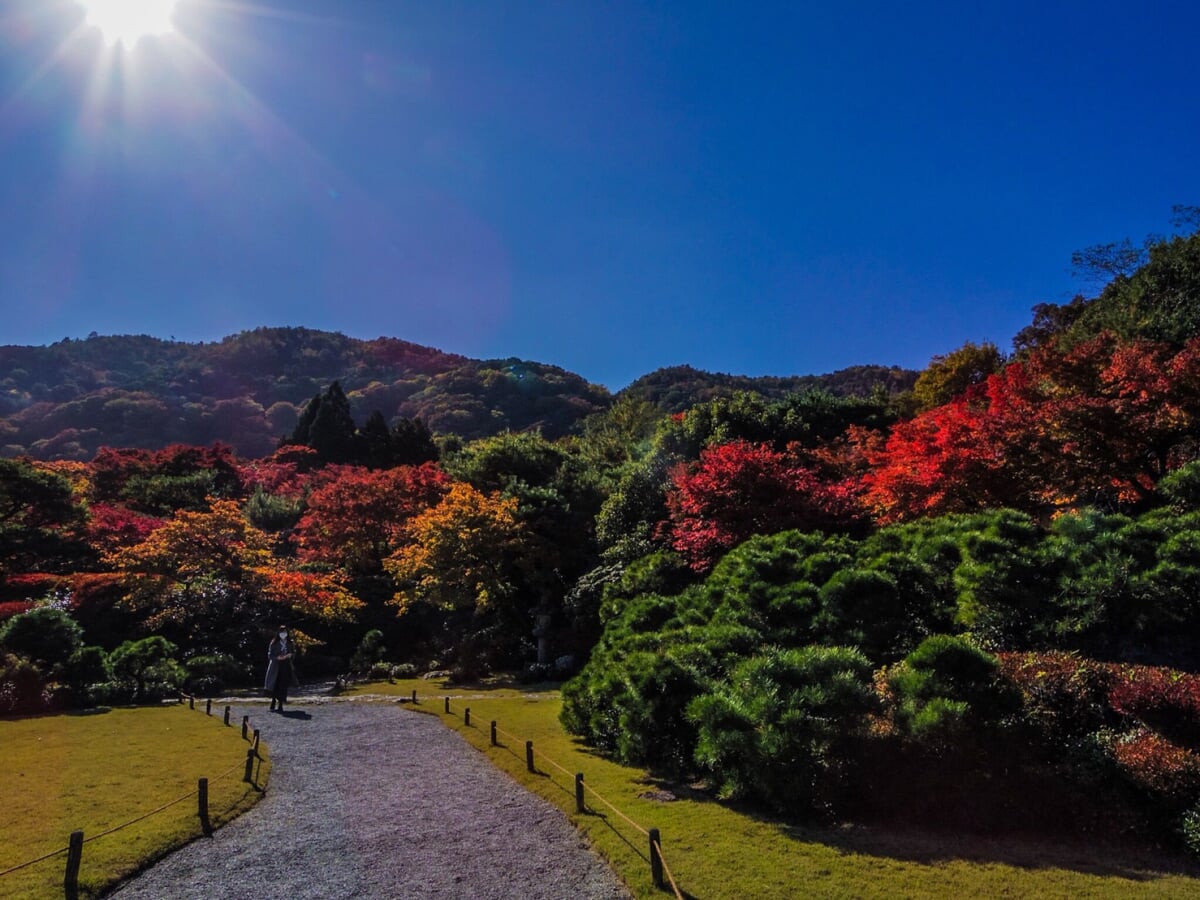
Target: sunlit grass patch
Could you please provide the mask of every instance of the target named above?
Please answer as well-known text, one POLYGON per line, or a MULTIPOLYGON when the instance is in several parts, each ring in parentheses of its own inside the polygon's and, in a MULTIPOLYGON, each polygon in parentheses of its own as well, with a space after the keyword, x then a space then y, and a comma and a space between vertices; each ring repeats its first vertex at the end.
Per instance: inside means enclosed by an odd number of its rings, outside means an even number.
MULTIPOLYGON (((713 801, 706 793, 681 785, 661 783, 641 770, 619 765, 600 757, 564 731, 557 718, 562 703, 554 686, 522 686, 504 682, 473 686, 409 679, 355 688, 355 693, 408 697, 417 689, 419 710, 435 714, 526 787, 564 810, 639 897, 663 897, 651 884, 648 839, 588 793, 588 813, 575 813, 573 772, 584 772, 585 783, 642 827, 660 829, 665 858, 685 895, 712 900, 752 897, 1089 897, 1200 897, 1200 882, 1182 862, 1133 850, 1021 839, 992 839, 962 834, 932 834, 873 828, 826 829, 788 826, 713 801), (525 740, 534 741, 536 775, 526 772, 525 740), (500 728, 499 747, 490 747, 490 721, 500 728), (554 760, 571 774, 561 772, 545 760, 554 760), (467 707, 472 721, 468 728, 463 721, 467 707), (449 716, 444 712, 446 696, 451 697, 449 716)), ((1036 798, 1030 798, 1030 816, 1036 816, 1036 798)))
MULTIPOLYGON (((5 750, 0 773, 0 792, 4 808, 0 821, 0 872, 68 845, 70 832, 82 829, 85 839, 79 882, 81 896, 91 896, 154 859, 201 834, 196 794, 200 777, 208 778, 210 820, 215 828, 252 806, 262 794, 243 781, 248 742, 242 740, 240 728, 223 726, 221 718, 179 705, 0 721, 0 744, 5 750), (100 833, 138 818, 175 800, 179 803, 106 836, 100 833)), ((0 877, 0 897, 62 898, 66 853, 0 877)), ((254 769, 258 786, 265 785, 270 769, 265 759, 254 769)))

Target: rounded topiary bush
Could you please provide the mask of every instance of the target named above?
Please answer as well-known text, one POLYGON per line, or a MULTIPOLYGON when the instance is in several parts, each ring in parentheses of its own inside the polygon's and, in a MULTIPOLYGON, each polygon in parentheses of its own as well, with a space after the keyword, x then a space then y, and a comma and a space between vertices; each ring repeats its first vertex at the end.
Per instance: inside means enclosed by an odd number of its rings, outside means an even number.
POLYGON ((384 636, 382 631, 378 629, 372 629, 367 631, 353 655, 350 662, 350 667, 352 672, 369 674, 373 677, 390 678, 390 668, 381 674, 375 674, 374 667, 378 664, 382 663, 387 652, 384 642, 384 636))
POLYGON ((931 743, 954 739, 981 725, 994 724, 1020 708, 1020 694, 1000 678, 1000 661, 964 639, 948 635, 935 635, 926 639, 888 674, 888 685, 895 699, 894 718, 900 732, 919 741, 931 743))
POLYGON ((65 664, 71 655, 82 643, 82 629, 66 611, 53 606, 40 606, 9 619, 0 630, 0 644, 10 652, 34 662, 43 674, 48 674, 65 664))
POLYGON ((186 674, 184 669, 175 659, 178 647, 161 636, 151 636, 140 640, 124 642, 110 654, 109 659, 116 694, 127 694, 135 702, 153 702, 164 698, 178 691, 182 685, 186 674))

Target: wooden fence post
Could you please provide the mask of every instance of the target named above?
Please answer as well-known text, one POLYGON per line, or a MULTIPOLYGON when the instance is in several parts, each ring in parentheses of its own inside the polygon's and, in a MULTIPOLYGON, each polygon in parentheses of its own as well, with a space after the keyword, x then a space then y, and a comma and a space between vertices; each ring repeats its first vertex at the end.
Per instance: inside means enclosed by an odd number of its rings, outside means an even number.
POLYGON ((208 797, 208 778, 201 777, 198 783, 198 813, 201 826, 203 833, 207 836, 211 836, 212 832, 212 826, 209 818, 208 797))
POLYGON ((526 759, 528 772, 536 772, 534 761, 533 742, 530 740, 526 740, 526 759))
POLYGON ((249 716, 244 714, 242 721, 242 739, 244 740, 248 739, 248 734, 249 716))
POLYGON ((450 714, 450 699, 447 695, 444 699, 444 709, 445 713, 450 714))
POLYGON ((258 756, 260 734, 260 729, 254 729, 253 733, 253 737, 252 750, 258 756))
POLYGON ((497 746, 497 722, 493 719, 490 724, 490 738, 491 746, 497 746))
POLYGON ((195 696, 190 694, 188 698, 189 702, 189 709, 194 710, 195 706, 195 696))
POLYGON ((660 852, 661 842, 659 829, 652 827, 649 831, 650 857, 651 871, 653 881, 656 887, 660 889, 664 888, 662 857, 660 852))
POLYGON ((255 752, 253 748, 247 750, 247 755, 244 776, 244 782, 253 784, 253 772, 255 757, 255 752))
POLYGON ((227 704, 224 709, 224 725, 228 726, 230 723, 230 719, 231 707, 227 704))
POLYGON ((208 698, 206 702, 206 715, 211 715, 212 699, 208 698))
POLYGON ((576 773, 575 778, 575 796, 577 808, 577 812, 582 813, 586 812, 586 806, 584 796, 584 777, 583 773, 576 773))
POLYGON ((464 715, 464 722, 465 726, 470 726, 470 708, 466 708, 464 715))
POLYGON ((73 831, 70 835, 64 882, 64 889, 66 896, 70 900, 78 896, 78 877, 81 863, 84 839, 83 830, 73 831))
POLYGON ((411 695, 411 701, 415 706, 418 702, 417 697, 417 690, 414 688, 411 695))

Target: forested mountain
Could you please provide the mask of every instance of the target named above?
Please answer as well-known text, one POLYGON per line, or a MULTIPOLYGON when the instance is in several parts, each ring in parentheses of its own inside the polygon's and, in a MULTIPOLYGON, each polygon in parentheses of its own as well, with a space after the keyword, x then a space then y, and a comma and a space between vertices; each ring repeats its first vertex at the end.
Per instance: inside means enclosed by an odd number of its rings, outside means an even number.
MULTIPOLYGON (((48 347, 0 346, 0 456, 87 460, 102 446, 156 449, 175 443, 207 446, 216 440, 230 445, 243 457, 263 456, 274 450, 280 438, 292 432, 307 402, 336 380, 344 389, 355 421, 363 422, 377 409, 389 423, 398 417, 422 420, 434 433, 455 434, 466 440, 538 427, 551 440, 573 430, 587 415, 607 409, 614 400, 608 391, 558 367, 514 358, 480 361, 392 338, 365 340, 303 328, 260 328, 208 343, 185 343, 144 336, 91 336, 84 340, 65 339, 48 347)), ((876 366, 861 366, 830 375, 781 378, 716 375, 685 367, 664 369, 638 380, 622 393, 647 399, 666 411, 677 412, 711 399, 749 390, 774 399, 817 386, 837 395, 867 395, 880 384, 890 393, 910 387, 916 373, 876 366)))
POLYGON ((475 438, 507 430, 521 431, 539 425, 549 438, 563 434, 585 416, 609 406, 609 392, 557 367, 514 359, 479 361, 387 337, 368 341, 302 328, 259 328, 212 343, 189 344, 143 336, 119 336, 60 341, 48 347, 0 346, 0 455, 89 460, 100 446, 158 448, 174 443, 203 445, 222 440, 247 458, 272 452, 281 436, 291 433, 306 403, 335 380, 343 385, 356 420, 362 421, 377 409, 389 420, 399 416, 422 419, 433 431, 475 438))
POLYGON ((757 393, 773 400, 812 390, 821 390, 838 397, 865 397, 882 388, 889 396, 911 389, 918 375, 916 371, 878 365, 860 365, 821 375, 755 377, 706 372, 685 365, 659 369, 632 382, 620 395, 633 397, 653 403, 666 413, 680 413, 699 403, 744 392, 757 393))

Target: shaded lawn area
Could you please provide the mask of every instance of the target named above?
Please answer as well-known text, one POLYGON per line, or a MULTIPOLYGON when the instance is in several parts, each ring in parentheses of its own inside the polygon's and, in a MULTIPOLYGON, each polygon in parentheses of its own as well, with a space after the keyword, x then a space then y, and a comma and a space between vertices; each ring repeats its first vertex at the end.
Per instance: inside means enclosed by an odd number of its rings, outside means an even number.
MULTIPOLYGON (((618 765, 602 757, 565 732, 557 719, 562 702, 556 685, 521 686, 500 680, 476 686, 451 685, 445 682, 407 679, 355 687, 352 694, 409 697, 418 690, 417 710, 436 715, 524 785, 564 810, 639 897, 663 896, 651 883, 648 839, 588 792, 586 814, 576 813, 573 772, 582 772, 586 783, 642 828, 659 828, 665 859, 684 896, 714 900, 753 897, 1093 897, 1200 897, 1200 869, 1175 856, 1157 855, 1143 848, 1070 842, 1051 843, 1033 838, 998 838, 871 827, 819 828, 783 824, 713 800, 706 792, 657 780, 642 770, 618 765), (524 741, 533 740, 537 774, 527 773, 524 741), (500 746, 490 747, 490 721, 498 722, 500 746), (450 714, 446 715, 444 697, 450 697, 450 714), (464 725, 464 713, 469 707, 471 723, 464 725)), ((1030 816, 1037 816, 1036 798, 1030 798, 1030 816)))
MULTIPOLYGON (((3 749, 0 783, 3 813, 0 817, 0 872, 66 846, 72 831, 83 830, 85 838, 79 882, 81 897, 97 896, 103 889, 201 834, 196 793, 200 776, 209 780, 209 813, 215 828, 254 805, 262 793, 243 781, 248 743, 241 738, 240 721, 226 728, 221 717, 180 706, 102 710, 80 713, 0 720, 0 745, 3 749), (177 799, 179 803, 108 835, 100 833, 138 818, 177 799)), ((0 897, 62 898, 66 853, 0 877, 0 897)), ((270 765, 264 758, 254 769, 257 786, 266 785, 270 765)))

